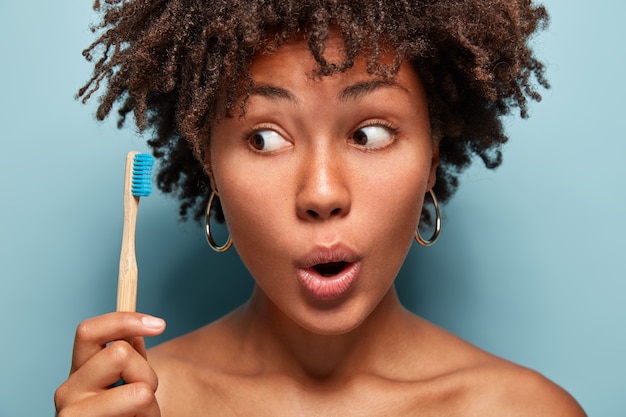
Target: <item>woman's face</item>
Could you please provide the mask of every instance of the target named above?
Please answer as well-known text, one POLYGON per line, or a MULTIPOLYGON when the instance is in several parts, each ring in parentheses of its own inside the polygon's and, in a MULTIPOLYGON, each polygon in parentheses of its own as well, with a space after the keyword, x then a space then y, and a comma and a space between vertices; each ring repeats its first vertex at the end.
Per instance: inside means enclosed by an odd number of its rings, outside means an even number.
MULTIPOLYGON (((213 126, 210 149, 207 158, 214 189, 218 192, 228 227, 237 251, 257 283, 256 297, 261 297, 274 313, 286 317, 306 329, 321 334, 338 334, 350 331, 363 322, 388 292, 412 242, 425 194, 434 182, 438 153, 430 138, 426 99, 417 75, 409 64, 403 64, 395 79, 387 82, 367 73, 364 60, 357 60, 353 68, 344 73, 322 78, 311 77, 315 64, 305 41, 291 41, 269 55, 261 54, 252 61, 251 72, 254 88, 247 102, 245 116, 222 119, 213 126)), ((331 36, 325 54, 328 60, 341 58, 341 41, 331 36)))

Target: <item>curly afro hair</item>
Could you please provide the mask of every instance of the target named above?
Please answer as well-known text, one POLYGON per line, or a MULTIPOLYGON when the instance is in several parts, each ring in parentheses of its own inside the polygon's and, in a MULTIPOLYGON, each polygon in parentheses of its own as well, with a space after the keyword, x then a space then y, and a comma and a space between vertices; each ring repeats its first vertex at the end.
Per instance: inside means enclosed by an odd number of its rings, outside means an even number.
POLYGON ((238 103, 250 93, 251 81, 248 71, 252 57, 263 48, 276 48, 297 34, 307 40, 312 55, 318 64, 317 76, 326 76, 349 69, 357 56, 366 58, 368 72, 384 77, 393 76, 402 61, 410 62, 422 80, 429 105, 432 136, 440 145, 440 162, 434 191, 442 202, 448 200, 458 186, 458 176, 478 155, 489 169, 501 164, 501 147, 507 140, 500 118, 518 107, 522 117, 527 117, 527 99, 540 100, 536 84, 548 88, 542 63, 537 60, 528 44, 532 35, 547 25, 548 17, 545 8, 528 0, 131 0, 107 0, 103 5, 97 0, 93 7, 102 13, 102 22, 93 29, 99 36, 82 54, 95 63, 92 77, 77 94, 86 102, 105 83, 96 117, 102 121, 116 105, 120 114, 119 127, 131 111, 139 129, 151 131, 149 143, 156 157, 161 159, 157 182, 162 191, 176 195, 181 201, 180 214, 184 219, 191 213, 199 219, 208 198, 210 184, 202 163, 204 149, 211 135, 211 124, 219 118, 232 116, 238 103), (341 33, 346 50, 344 63, 328 63, 324 57, 325 42, 331 28, 341 33), (395 52, 396 61, 390 66, 379 64, 379 57, 390 48, 395 52))

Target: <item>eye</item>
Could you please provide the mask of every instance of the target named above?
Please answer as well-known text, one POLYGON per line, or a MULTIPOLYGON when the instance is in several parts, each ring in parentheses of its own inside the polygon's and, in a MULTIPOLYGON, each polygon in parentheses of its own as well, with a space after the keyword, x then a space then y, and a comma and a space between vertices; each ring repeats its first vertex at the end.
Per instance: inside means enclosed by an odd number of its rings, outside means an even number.
POLYGON ((378 124, 374 124, 372 125, 364 126, 354 131, 351 138, 354 143, 359 146, 373 149, 382 148, 393 142, 397 130, 390 126, 378 124))
POLYGON ((269 152, 276 151, 291 146, 291 143, 284 138, 277 132, 271 129, 261 129, 253 132, 246 138, 252 148, 258 151, 269 152))

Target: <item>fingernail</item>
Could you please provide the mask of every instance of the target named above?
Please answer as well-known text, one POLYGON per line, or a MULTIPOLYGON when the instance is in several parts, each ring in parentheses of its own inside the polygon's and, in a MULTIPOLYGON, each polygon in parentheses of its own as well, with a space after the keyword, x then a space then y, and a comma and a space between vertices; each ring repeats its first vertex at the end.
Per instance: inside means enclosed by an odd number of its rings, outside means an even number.
POLYGON ((147 328, 157 330, 163 328, 165 324, 164 320, 156 317, 150 316, 143 316, 141 320, 143 325, 147 328))

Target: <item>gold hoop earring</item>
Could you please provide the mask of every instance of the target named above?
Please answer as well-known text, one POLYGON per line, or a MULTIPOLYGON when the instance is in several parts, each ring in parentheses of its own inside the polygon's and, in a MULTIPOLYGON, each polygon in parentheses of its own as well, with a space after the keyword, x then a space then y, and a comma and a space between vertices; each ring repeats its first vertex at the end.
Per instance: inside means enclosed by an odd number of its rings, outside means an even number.
POLYGON ((211 208, 213 203, 214 198, 216 194, 213 190, 210 196, 205 215, 205 235, 208 243, 211 248, 215 251, 221 253, 226 251, 230 248, 232 244, 232 240, 230 234, 228 239, 224 245, 220 246, 215 242, 211 234, 210 221, 211 208))
POLYGON ((441 231, 441 216, 438 202, 434 193, 432 189, 428 191, 432 199, 434 205, 436 217, 435 222, 435 229, 431 238, 427 240, 423 239, 419 233, 419 229, 416 227, 415 234, 415 240, 421 245, 425 247, 430 246, 435 243, 438 238, 441 231))

